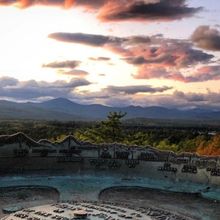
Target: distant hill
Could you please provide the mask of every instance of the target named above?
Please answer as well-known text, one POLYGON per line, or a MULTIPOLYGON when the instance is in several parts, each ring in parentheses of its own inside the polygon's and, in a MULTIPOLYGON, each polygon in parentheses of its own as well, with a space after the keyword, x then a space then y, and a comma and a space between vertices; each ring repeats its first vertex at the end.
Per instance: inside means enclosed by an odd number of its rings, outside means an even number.
POLYGON ((43 120, 57 120, 61 119, 62 120, 70 120, 79 119, 77 120, 83 119, 79 116, 77 116, 73 114, 69 114, 64 112, 60 112, 55 110, 43 108, 35 104, 29 103, 19 103, 0 100, 0 119, 24 119, 43 120))
POLYGON ((24 103, 19 103, 2 100, 0 100, 0 119, 22 119, 45 120, 59 120, 63 121, 74 120, 100 120, 106 118, 106 117, 110 111, 116 111, 127 112, 126 119, 135 118, 163 119, 170 119, 193 120, 220 120, 220 111, 209 110, 205 109, 199 109, 181 110, 173 108, 170 109, 168 108, 158 106, 144 107, 137 106, 117 107, 111 107, 97 104, 89 105, 84 105, 76 103, 64 98, 58 98, 39 103, 34 103, 30 102, 24 103))

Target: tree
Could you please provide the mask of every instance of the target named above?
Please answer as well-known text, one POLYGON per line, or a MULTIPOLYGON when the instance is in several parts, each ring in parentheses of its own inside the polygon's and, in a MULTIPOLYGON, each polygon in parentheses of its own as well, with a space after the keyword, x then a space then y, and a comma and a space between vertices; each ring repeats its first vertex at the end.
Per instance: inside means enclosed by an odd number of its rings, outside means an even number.
POLYGON ((110 142, 119 142, 123 140, 123 134, 121 124, 122 126, 121 120, 126 114, 127 113, 117 112, 110 112, 108 116, 106 121, 102 121, 100 127, 100 135, 104 137, 110 142))
POLYGON ((109 112, 109 115, 108 115, 106 120, 101 122, 98 126, 85 130, 87 131, 82 132, 78 132, 75 134, 77 138, 78 137, 82 140, 88 141, 96 143, 110 143, 119 142, 123 141, 124 137, 123 135, 122 122, 121 123, 122 118, 126 115, 126 113, 118 112, 109 112))

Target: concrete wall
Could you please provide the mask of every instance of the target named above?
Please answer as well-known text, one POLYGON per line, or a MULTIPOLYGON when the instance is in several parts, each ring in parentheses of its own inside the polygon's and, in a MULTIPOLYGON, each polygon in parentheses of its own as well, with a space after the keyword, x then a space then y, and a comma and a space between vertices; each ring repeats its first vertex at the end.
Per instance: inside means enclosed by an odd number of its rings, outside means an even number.
MULTIPOLYGON (((27 137, 22 134, 17 134, 24 139, 22 139, 22 144, 17 143, 15 138, 13 144, 2 144, 0 147, 0 174, 13 173, 21 174, 23 172, 44 172, 56 171, 77 173, 84 172, 88 172, 92 173, 103 172, 107 174, 120 174, 120 176, 124 178, 141 177, 163 180, 171 180, 175 182, 180 182, 185 181, 213 185, 220 185, 220 176, 211 176, 210 171, 206 171, 208 167, 220 167, 219 162, 215 158, 183 157, 182 158, 172 153, 172 158, 169 162, 172 168, 176 168, 176 172, 160 171, 158 169, 164 166, 165 161, 168 159, 169 152, 162 152, 152 148, 129 147, 117 145, 103 145, 97 146, 90 144, 83 144, 79 143, 71 136, 67 138, 62 142, 46 146, 39 143, 34 143, 34 147, 28 146, 26 144, 27 137), (127 152, 129 153, 129 159, 135 159, 133 160, 121 159, 104 159, 99 157, 104 153, 108 153, 113 158, 114 158, 116 151, 127 152), (185 162, 197 167, 197 173, 183 173, 182 170, 185 162), (22 146, 23 149, 29 149, 29 154, 25 157, 15 157, 14 150, 18 149, 22 146), (33 149, 45 149, 43 148, 54 151, 53 153, 49 153, 45 158, 39 153, 33 153, 33 149), (77 154, 72 153, 72 157, 64 152, 59 154, 60 150, 69 150, 67 149, 78 150, 77 154), (153 161, 138 160, 141 153, 154 156, 147 159, 153 161), (133 167, 127 164, 131 162, 138 162, 133 167)), ((10 139, 10 135, 6 137, 10 139)))
POLYGON ((186 173, 182 173, 181 170, 184 164, 171 164, 172 166, 177 168, 177 172, 175 174, 174 172, 158 171, 158 168, 164 164, 164 162, 142 161, 134 168, 129 168, 125 160, 117 160, 121 167, 115 168, 109 168, 108 164, 112 161, 105 159, 104 164, 99 167, 96 167, 90 163, 95 158, 87 158, 80 162, 58 162, 57 157, 38 157, 16 158, 6 158, 0 157, 0 174, 12 173, 21 174, 27 172, 40 172, 45 171, 50 172, 56 171, 73 173, 88 172, 92 174, 93 172, 97 173, 100 172, 108 174, 120 174, 121 178, 145 177, 155 179, 167 180, 171 180, 175 182, 192 182, 211 185, 216 185, 220 186, 220 176, 211 176, 209 171, 208 173, 205 168, 199 169, 198 170, 197 174, 186 173))

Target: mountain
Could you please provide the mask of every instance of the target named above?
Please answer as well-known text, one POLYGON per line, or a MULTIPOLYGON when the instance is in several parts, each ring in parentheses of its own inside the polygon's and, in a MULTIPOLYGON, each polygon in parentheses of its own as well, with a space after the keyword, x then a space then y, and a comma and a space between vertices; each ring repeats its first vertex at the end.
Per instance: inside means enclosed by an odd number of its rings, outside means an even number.
POLYGON ((34 103, 30 102, 24 103, 19 103, 2 100, 0 100, 0 119, 23 119, 46 120, 61 120, 65 121, 72 120, 98 120, 106 118, 106 117, 110 111, 116 111, 127 112, 126 119, 133 118, 138 118, 161 119, 171 119, 194 120, 220 120, 220 111, 216 111, 207 109, 198 108, 187 110, 181 110, 173 108, 170 109, 168 108, 158 106, 144 107, 137 106, 117 107, 112 107, 96 104, 88 105, 84 105, 76 103, 64 98, 58 98, 39 103, 34 103))
POLYGON ((19 103, 0 100, 0 119, 25 119, 44 120, 59 120, 57 119, 67 120, 82 119, 80 116, 63 112, 61 112, 49 109, 41 108, 40 106, 30 103, 19 103))

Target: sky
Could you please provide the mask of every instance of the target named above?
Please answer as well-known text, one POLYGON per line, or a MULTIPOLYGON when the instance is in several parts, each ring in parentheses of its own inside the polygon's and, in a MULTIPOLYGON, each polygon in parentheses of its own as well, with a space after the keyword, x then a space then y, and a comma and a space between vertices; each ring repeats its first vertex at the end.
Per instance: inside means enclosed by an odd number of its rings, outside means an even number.
POLYGON ((220 1, 216 0, 67 0, 0 0, 0 99, 22 102, 30 101, 39 102, 59 97, 63 97, 82 104, 102 104, 110 106, 161 106, 180 109, 201 107, 202 108, 220 109, 220 1))

